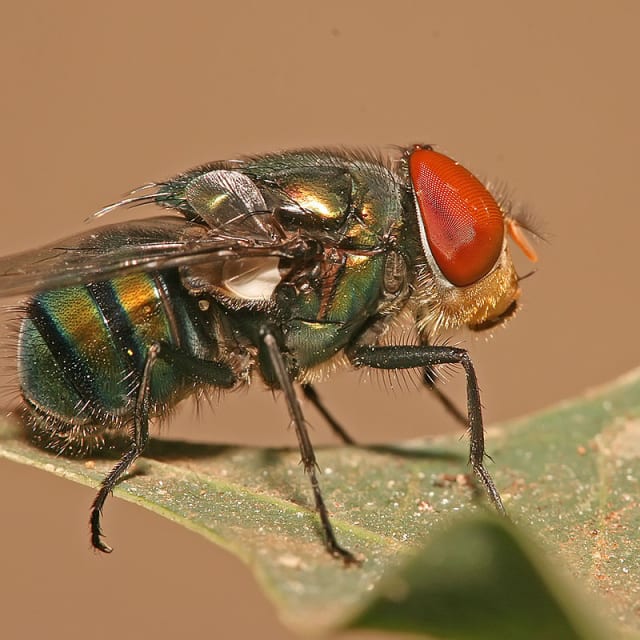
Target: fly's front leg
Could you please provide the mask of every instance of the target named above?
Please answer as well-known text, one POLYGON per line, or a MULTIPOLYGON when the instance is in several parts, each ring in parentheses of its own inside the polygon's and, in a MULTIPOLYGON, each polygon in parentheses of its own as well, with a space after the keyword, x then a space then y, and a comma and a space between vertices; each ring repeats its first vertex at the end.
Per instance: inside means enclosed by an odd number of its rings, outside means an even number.
POLYGON ((222 363, 195 358, 166 344, 154 343, 148 350, 134 406, 132 434, 132 444, 102 482, 91 508, 90 517, 91 541, 93 547, 108 554, 113 550, 102 539, 101 520, 102 512, 106 499, 121 478, 145 449, 149 438, 148 426, 151 401, 151 380, 154 366, 160 358, 174 365, 178 365, 195 381, 222 387, 231 387, 237 380, 232 370, 222 363))
POLYGON ((261 330, 261 337, 276 379, 285 396, 290 416, 295 428, 305 472, 309 475, 316 508, 321 521, 325 537, 325 545, 328 551, 335 557, 340 558, 347 564, 358 564, 359 562, 352 553, 346 550, 338 544, 321 491, 316 472, 318 467, 300 404, 296 395, 279 344, 274 334, 266 327, 261 330))
POLYGON ((499 513, 506 515, 501 498, 489 473, 484 465, 485 447, 480 397, 476 374, 467 350, 453 347, 424 345, 426 346, 362 346, 354 348, 349 355, 354 366, 368 366, 373 368, 390 369, 423 368, 443 364, 460 364, 464 367, 467 384, 467 400, 468 422, 470 433, 470 463, 475 474, 479 478, 499 513))

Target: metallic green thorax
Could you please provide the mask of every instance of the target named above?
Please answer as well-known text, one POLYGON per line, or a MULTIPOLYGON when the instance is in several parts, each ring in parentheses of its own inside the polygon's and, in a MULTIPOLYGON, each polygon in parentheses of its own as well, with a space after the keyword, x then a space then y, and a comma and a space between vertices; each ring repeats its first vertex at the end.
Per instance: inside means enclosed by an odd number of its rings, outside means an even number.
POLYGON ((384 286, 386 264, 390 252, 399 253, 410 265, 416 248, 407 240, 418 236, 407 232, 407 226, 414 223, 412 205, 400 178, 380 159, 371 155, 306 151, 270 155, 232 165, 220 164, 207 165, 163 185, 163 190, 171 194, 164 202, 196 217, 196 212, 190 211, 184 195, 190 181, 212 170, 227 168, 248 176, 260 190, 266 202, 287 235, 294 235, 300 230, 325 244, 325 259, 311 270, 294 271, 275 289, 273 304, 263 311, 235 302, 228 304, 235 311, 230 319, 239 332, 251 334, 251 325, 261 323, 265 316, 274 318, 282 330, 294 372, 301 372, 321 364, 357 339, 364 326, 380 320, 378 313, 389 295, 406 295, 406 288, 399 287, 393 292, 386 292, 384 286))

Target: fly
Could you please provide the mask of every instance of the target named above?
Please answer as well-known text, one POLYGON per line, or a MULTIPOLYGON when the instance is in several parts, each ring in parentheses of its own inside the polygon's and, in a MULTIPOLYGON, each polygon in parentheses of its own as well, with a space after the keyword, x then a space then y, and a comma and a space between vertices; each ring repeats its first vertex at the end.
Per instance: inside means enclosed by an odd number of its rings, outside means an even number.
POLYGON ((521 291, 507 242, 509 236, 532 261, 536 259, 517 222, 469 171, 428 145, 414 145, 391 161, 369 153, 317 149, 278 153, 200 166, 163 182, 152 184, 95 214, 98 218, 118 207, 154 204, 165 209, 166 216, 108 225, 43 248, 0 259, 0 296, 25 295, 16 345, 22 418, 34 443, 62 454, 85 455, 112 445, 121 446, 121 458, 104 479, 90 509, 91 543, 99 551, 111 552, 103 539, 101 520, 106 497, 148 445, 150 419, 163 416, 184 397, 238 387, 259 376, 269 388, 282 390, 298 439, 304 470, 308 475, 328 552, 349 564, 358 560, 337 542, 318 481, 316 458, 295 388, 297 384, 347 444, 353 442, 321 402, 312 384, 337 367, 423 370, 428 386, 432 369, 443 364, 461 364, 466 374, 468 413, 462 418, 470 430, 470 465, 499 512, 505 512, 500 496, 484 464, 485 449, 480 397, 474 367, 465 349, 436 344, 440 333, 465 327, 478 330, 499 324, 514 314, 521 291), (392 327, 408 317, 416 339, 406 343, 394 342, 392 327))

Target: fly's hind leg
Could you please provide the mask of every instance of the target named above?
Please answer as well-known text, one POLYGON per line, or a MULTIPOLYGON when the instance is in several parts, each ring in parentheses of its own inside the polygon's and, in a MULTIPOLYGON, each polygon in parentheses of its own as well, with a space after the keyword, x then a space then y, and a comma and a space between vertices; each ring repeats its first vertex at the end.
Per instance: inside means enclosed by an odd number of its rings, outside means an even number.
POLYGON ((316 509, 320 518, 325 538, 325 545, 330 554, 343 560, 346 565, 359 564, 358 560, 352 553, 340 546, 337 541, 321 491, 317 475, 318 466, 300 404, 294 390, 292 382, 284 360, 282 352, 275 335, 268 327, 263 327, 260 336, 276 381, 283 392, 286 400, 290 416, 294 426, 300 449, 302 462, 305 471, 309 477, 315 502, 316 509))
POLYGON ((102 539, 101 521, 102 509, 107 498, 123 474, 125 474, 131 466, 144 450, 148 441, 148 424, 150 401, 150 387, 152 370, 160 352, 160 344, 154 344, 149 349, 136 399, 134 412, 132 441, 130 446, 102 482, 99 490, 92 504, 90 515, 91 541, 93 547, 108 554, 113 550, 102 539))
POLYGON ((149 434, 148 426, 151 403, 151 385, 154 366, 160 359, 179 365, 196 381, 224 387, 232 386, 237 378, 226 364, 194 358, 163 343, 154 343, 148 350, 135 402, 133 417, 132 440, 129 447, 104 479, 92 504, 90 515, 91 542, 93 547, 105 553, 110 553, 113 549, 104 543, 101 522, 102 512, 106 499, 120 479, 143 452, 148 442, 149 434))

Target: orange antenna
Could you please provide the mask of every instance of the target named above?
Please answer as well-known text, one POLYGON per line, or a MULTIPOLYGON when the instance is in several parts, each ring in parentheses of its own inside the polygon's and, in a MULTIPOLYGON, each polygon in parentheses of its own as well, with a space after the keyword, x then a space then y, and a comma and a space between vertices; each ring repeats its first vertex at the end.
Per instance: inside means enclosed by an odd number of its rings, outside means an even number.
POLYGON ((507 231, 509 235, 527 258, 532 262, 537 262, 538 258, 537 254, 527 238, 523 232, 522 226, 513 218, 507 218, 506 223, 507 231))

